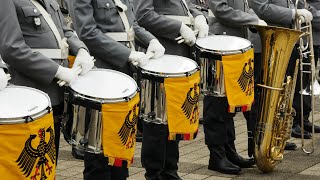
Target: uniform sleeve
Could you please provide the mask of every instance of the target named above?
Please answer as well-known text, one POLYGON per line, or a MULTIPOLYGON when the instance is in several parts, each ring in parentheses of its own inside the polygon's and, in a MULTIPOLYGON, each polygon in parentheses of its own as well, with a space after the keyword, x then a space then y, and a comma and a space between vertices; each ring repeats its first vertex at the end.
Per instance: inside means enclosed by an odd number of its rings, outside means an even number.
POLYGON ((0 8, 0 25, 1 29, 0 34, 0 53, 4 61, 17 71, 34 80, 44 85, 49 85, 53 80, 59 66, 59 65, 52 60, 45 56, 40 53, 33 53, 31 49, 25 42, 23 36, 17 16, 15 6, 11 0, 2 0, 0 8))
MULTIPOLYGON (((72 55, 76 55, 79 49, 82 48, 86 49, 88 52, 88 49, 84 43, 80 40, 73 30, 68 27, 66 22, 65 19, 62 19, 62 27, 64 34, 64 35, 67 39, 68 44, 69 46, 70 52, 68 52, 72 55)), ((60 17, 63 17, 62 13, 60 17)))
MULTIPOLYGON (((310 6, 309 6, 308 10, 312 13, 313 17, 312 23, 312 27, 314 31, 320 31, 320 1, 312 1, 308 2, 310 6)), ((313 36, 317 35, 319 36, 318 34, 314 34, 313 36)))
POLYGON ((131 50, 124 45, 120 43, 105 35, 102 31, 98 29, 97 24, 94 18, 93 14, 92 0, 75 0, 73 5, 74 5, 75 26, 78 34, 81 40, 86 44, 90 51, 96 58, 104 60, 108 63, 121 68, 125 66, 128 62, 128 58, 131 52, 131 50), (115 58, 118 61, 114 61, 115 58))
MULTIPOLYGON (((135 33, 135 41, 137 41, 143 45, 143 46, 148 47, 149 43, 152 39, 156 39, 156 37, 155 37, 149 32, 144 28, 138 25, 138 23, 135 18, 134 15, 134 7, 130 7, 130 9, 133 11, 131 12, 132 14, 134 16, 129 18, 134 18, 133 24, 133 28, 135 33)), ((134 4, 130 3, 131 6, 134 6, 132 5, 134 4)))
POLYGON ((292 10, 289 8, 280 6, 270 3, 270 1, 268 0, 248 0, 248 2, 250 6, 260 18, 264 20, 268 23, 281 24, 288 25, 292 24, 292 10))
POLYGON ((259 19, 258 17, 243 11, 235 9, 228 5, 227 0, 209 0, 208 3, 210 9, 221 24, 226 24, 229 26, 233 26, 238 27, 246 25, 253 25, 257 24, 259 19))
POLYGON ((153 34, 158 37, 161 37, 173 40, 177 37, 180 31, 181 26, 181 22, 176 20, 170 19, 164 15, 161 15, 156 12, 155 11, 153 4, 153 0, 134 0, 134 5, 136 13, 136 17, 138 24, 153 34))
POLYGON ((185 1, 188 3, 188 7, 190 11, 190 13, 191 13, 193 17, 195 17, 199 15, 203 15, 203 13, 197 9, 195 5, 193 4, 191 0, 186 1, 188 0, 185 1))

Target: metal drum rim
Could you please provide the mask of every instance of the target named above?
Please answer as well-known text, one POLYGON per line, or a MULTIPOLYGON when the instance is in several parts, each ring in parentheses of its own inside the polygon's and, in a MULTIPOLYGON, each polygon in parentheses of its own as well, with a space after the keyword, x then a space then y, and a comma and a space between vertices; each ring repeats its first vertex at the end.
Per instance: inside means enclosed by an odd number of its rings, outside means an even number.
POLYGON ((202 52, 206 52, 214 54, 223 55, 231 55, 240 54, 244 53, 248 51, 252 48, 253 48, 253 44, 248 40, 247 39, 235 36, 225 35, 211 35, 213 36, 209 36, 207 37, 220 36, 224 36, 233 37, 237 39, 245 40, 245 41, 249 42, 250 46, 249 46, 245 48, 227 51, 215 50, 209 49, 202 47, 196 43, 200 40, 201 39, 197 39, 197 40, 195 44, 196 48, 197 48, 202 52))
POLYGON ((74 96, 78 98, 78 97, 81 98, 95 102, 101 103, 103 104, 107 103, 111 103, 126 102, 128 98, 129 99, 132 99, 137 93, 139 91, 138 86, 136 82, 133 78, 126 74, 115 70, 110 69, 106 69, 98 68, 97 69, 93 69, 90 71, 102 71, 115 72, 115 73, 123 75, 129 78, 130 79, 132 79, 135 85, 136 89, 131 95, 122 97, 120 98, 98 98, 87 95, 80 93, 73 89, 72 88, 70 85, 69 88, 74 94, 74 96))
POLYGON ((30 117, 34 120, 33 121, 38 119, 44 116, 50 112, 51 110, 51 103, 50 99, 48 95, 42 91, 34 88, 23 86, 10 85, 5 88, 20 88, 32 90, 40 93, 44 95, 48 100, 48 106, 44 109, 38 112, 28 116, 19 117, 11 118, 0 118, 0 125, 7 124, 19 124, 26 123, 26 117, 30 117))
POLYGON ((187 75, 193 74, 199 70, 199 67, 197 63, 193 60, 189 58, 181 56, 175 55, 171 55, 165 54, 165 56, 173 56, 171 57, 177 56, 182 59, 185 59, 191 62, 195 65, 195 69, 181 73, 173 73, 157 72, 149 70, 147 70, 139 66, 140 72, 144 74, 159 77, 168 78, 173 77, 171 78, 181 77, 185 77, 187 75))

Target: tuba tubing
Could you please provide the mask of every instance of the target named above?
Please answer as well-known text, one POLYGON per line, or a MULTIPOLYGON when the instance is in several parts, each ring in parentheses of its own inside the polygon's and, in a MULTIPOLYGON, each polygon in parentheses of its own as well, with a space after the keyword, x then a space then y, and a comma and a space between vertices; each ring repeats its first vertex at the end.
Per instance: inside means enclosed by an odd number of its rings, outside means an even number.
POLYGON ((262 172, 271 172, 275 168, 276 164, 283 159, 285 141, 290 137, 292 122, 292 114, 294 110, 292 108, 292 91, 294 91, 295 84, 291 77, 286 77, 287 81, 284 83, 287 68, 293 48, 297 41, 302 36, 302 32, 285 28, 269 26, 255 26, 260 35, 262 46, 262 68, 261 75, 262 83, 258 85, 261 90, 258 109, 257 124, 254 140, 255 144, 254 155, 257 166, 262 172))

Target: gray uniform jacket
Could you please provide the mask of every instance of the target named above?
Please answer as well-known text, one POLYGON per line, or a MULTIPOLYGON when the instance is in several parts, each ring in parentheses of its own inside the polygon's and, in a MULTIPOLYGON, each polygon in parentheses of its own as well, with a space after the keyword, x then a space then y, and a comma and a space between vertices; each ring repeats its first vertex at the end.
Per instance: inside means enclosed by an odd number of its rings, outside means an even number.
POLYGON ((250 6, 256 13, 261 19, 265 20, 268 24, 268 25, 272 25, 282 27, 291 28, 293 22, 292 18, 293 16, 290 4, 290 0, 248 0, 250 6))
MULTIPOLYGON (((292 10, 293 6, 291 5, 290 7, 290 1, 288 0, 249 0, 250 5, 261 19, 265 20, 268 24, 282 27, 291 28, 294 22, 293 17, 292 10)), ((310 4, 310 8, 307 10, 311 11, 314 17, 313 22, 312 20, 314 34, 318 34, 319 32, 320 20, 319 14, 320 16, 319 8, 320 10, 320 1, 318 0, 310 0, 306 1, 310 4)), ((319 35, 318 35, 318 39, 315 35, 314 38, 314 45, 319 44, 319 35)), ((299 8, 304 8, 303 4, 299 3, 298 9, 299 8)), ((292 0, 293 4, 295 4, 295 0, 292 0)))
MULTIPOLYGON (((136 17, 139 25, 145 28, 157 37, 166 50, 166 54, 180 55, 181 56, 189 57, 190 51, 190 47, 183 43, 179 45, 174 39, 179 36, 180 29, 182 24, 180 21, 171 19, 165 16, 166 15, 188 16, 188 12, 182 0, 134 0, 134 2, 136 13, 136 17)), ((202 13, 193 6, 190 1, 186 0, 186 2, 193 17, 195 17, 198 15, 202 15, 202 13)))
MULTIPOLYGON (((52 105, 56 105, 63 101, 63 88, 59 88, 54 78, 61 60, 53 60, 37 52, 32 52, 31 48, 57 49, 58 45, 55 37, 49 26, 44 19, 39 10, 28 0, 2 0, 0 10, 0 25, 1 29, 0 34, 0 53, 3 59, 9 66, 9 71, 12 77, 11 82, 16 85, 20 85, 32 87, 39 89, 45 92, 50 96, 52 105), (35 18, 40 18, 41 25, 35 25, 35 18)), ((64 21, 58 5, 55 0, 39 0, 43 5, 51 16, 59 31, 62 38, 65 37, 68 39, 69 49, 70 53, 75 55, 80 47, 87 48, 75 35, 71 29, 67 28, 64 21)))
POLYGON ((251 9, 245 4, 244 0, 209 0, 208 3, 209 7, 213 13, 215 17, 209 17, 209 24, 210 32, 214 34, 225 34, 240 37, 247 38, 253 43, 255 48, 255 52, 260 52, 260 37, 256 34, 249 34, 251 36, 248 36, 248 29, 247 25, 254 25, 258 23, 259 18, 252 9, 251 9))
MULTIPOLYGON (((130 65, 128 58, 132 50, 126 46, 125 43, 120 43, 105 35, 104 33, 111 32, 124 32, 125 29, 113 0, 73 0, 74 12, 74 26, 80 38, 87 46, 92 54, 97 59, 95 65, 100 68, 108 68, 131 74, 130 65)), ((128 8, 126 13, 130 26, 132 26, 135 33, 135 40, 147 48, 149 41, 156 38, 154 36, 143 28, 139 26, 135 18, 133 8, 133 0, 121 0, 128 8)))

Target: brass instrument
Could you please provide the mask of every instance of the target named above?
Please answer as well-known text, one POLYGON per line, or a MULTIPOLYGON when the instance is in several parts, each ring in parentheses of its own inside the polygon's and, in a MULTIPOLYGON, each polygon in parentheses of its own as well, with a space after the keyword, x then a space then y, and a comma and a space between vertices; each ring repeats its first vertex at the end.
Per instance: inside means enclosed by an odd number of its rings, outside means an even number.
POLYGON ((285 143, 290 137, 294 112, 292 107, 293 95, 295 87, 298 69, 298 63, 296 63, 296 67, 293 79, 289 76, 286 78, 286 82, 284 82, 286 71, 293 48, 297 41, 303 33, 298 31, 284 28, 268 26, 256 26, 261 38, 262 46, 262 84, 257 84, 261 88, 261 92, 258 110, 258 116, 257 129, 255 133, 255 146, 254 155, 257 166, 262 172, 270 172, 274 170, 275 165, 283 159, 284 149, 285 143))
MULTIPOLYGON (((302 17, 296 14, 295 23, 295 29, 299 31, 304 31, 304 36, 300 39, 299 43, 300 65, 300 70, 301 74, 300 79, 301 98, 300 96, 301 102, 301 130, 302 150, 308 155, 314 152, 314 96, 320 94, 320 86, 318 82, 315 77, 315 64, 313 44, 312 27, 311 21, 305 23, 302 27, 303 21, 302 17), (312 133, 312 139, 311 150, 306 150, 304 142, 304 131, 303 102, 303 95, 311 95, 311 111, 312 133), (303 74, 309 74, 310 81, 310 85, 303 89, 303 74), (311 70, 304 70, 304 66, 309 66, 311 70), (305 62, 304 59, 309 59, 310 62, 305 62)), ((308 10, 308 3, 304 0, 304 8, 308 10)), ((297 13, 298 2, 300 1, 296 0, 295 9, 297 13)))

